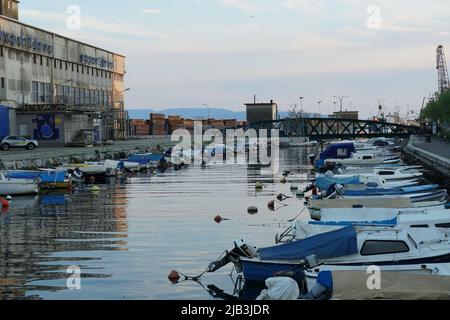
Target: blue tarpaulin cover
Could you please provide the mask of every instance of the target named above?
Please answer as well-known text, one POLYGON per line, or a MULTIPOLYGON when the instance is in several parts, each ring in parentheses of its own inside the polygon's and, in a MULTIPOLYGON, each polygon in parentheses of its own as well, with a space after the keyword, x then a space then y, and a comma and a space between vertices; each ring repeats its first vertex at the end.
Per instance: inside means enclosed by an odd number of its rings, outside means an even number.
POLYGON ((301 260, 312 255, 316 255, 318 259, 324 259, 345 256, 354 254, 358 252, 357 239, 357 233, 353 226, 351 226, 330 232, 317 235, 304 239, 282 245, 260 249, 259 253, 262 260, 301 260))
POLYGON ((7 178, 14 179, 22 179, 33 180, 39 178, 41 183, 60 183, 65 181, 65 172, 43 172, 23 171, 10 171, 5 174, 7 178))
POLYGON ((139 163, 140 164, 145 165, 152 162, 156 162, 160 161, 164 158, 164 154, 156 153, 152 153, 154 154, 137 154, 129 156, 128 161, 131 162, 139 163))
POLYGON ((332 159, 337 159, 350 158, 351 154, 357 152, 353 143, 337 143, 329 146, 325 151, 320 154, 320 158, 321 160, 332 159))
POLYGON ((321 190, 326 190, 331 186, 337 184, 345 185, 352 184, 360 184, 360 180, 359 176, 345 177, 347 178, 337 177, 329 177, 322 175, 318 177, 317 176, 315 183, 316 187, 320 189, 321 190))

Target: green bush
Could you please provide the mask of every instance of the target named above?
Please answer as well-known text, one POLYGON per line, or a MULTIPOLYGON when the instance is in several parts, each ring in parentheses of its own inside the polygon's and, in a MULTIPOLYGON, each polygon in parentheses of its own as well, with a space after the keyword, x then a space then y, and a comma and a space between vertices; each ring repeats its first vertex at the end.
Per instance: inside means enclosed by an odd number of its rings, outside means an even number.
POLYGON ((438 95, 436 99, 430 100, 427 105, 422 111, 421 116, 421 120, 426 121, 436 121, 441 124, 446 123, 450 123, 450 90, 447 90, 438 95))

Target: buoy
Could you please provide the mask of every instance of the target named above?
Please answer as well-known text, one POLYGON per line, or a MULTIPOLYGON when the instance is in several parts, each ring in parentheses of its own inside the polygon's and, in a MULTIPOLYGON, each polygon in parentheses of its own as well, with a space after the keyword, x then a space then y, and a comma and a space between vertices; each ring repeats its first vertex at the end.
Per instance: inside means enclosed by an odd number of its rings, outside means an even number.
POLYGON ((174 284, 178 283, 181 277, 180 276, 178 272, 174 270, 169 273, 168 279, 174 284))
POLYGON ((11 201, 12 200, 12 196, 8 195, 7 194, 6 199, 7 201, 11 201))
POLYGON ((296 196, 299 197, 303 197, 305 193, 302 191, 300 191, 296 193, 296 196))
POLYGON ((257 214, 258 212, 258 208, 253 206, 250 206, 248 209, 248 213, 254 215, 252 214, 257 214))
POLYGON ((287 179, 284 177, 282 177, 280 181, 283 185, 284 184, 287 182, 287 179))
POLYGON ((269 201, 268 206, 269 210, 271 211, 275 211, 275 201, 273 200, 271 201, 269 201))
POLYGON ((256 189, 258 190, 263 189, 263 184, 260 182, 256 182, 255 186, 255 190, 256 189))
POLYGON ((292 190, 298 190, 299 189, 298 185, 294 184, 292 184, 290 188, 292 190))
POLYGON ((5 199, 0 197, 0 201, 1 207, 6 208, 10 207, 9 206, 9 202, 5 199))
POLYGON ((225 220, 219 215, 217 215, 214 219, 214 221, 218 224, 219 224, 225 220))
POLYGON ((93 187, 92 185, 91 191, 94 192, 99 192, 101 190, 100 187, 99 187, 95 185, 93 187))

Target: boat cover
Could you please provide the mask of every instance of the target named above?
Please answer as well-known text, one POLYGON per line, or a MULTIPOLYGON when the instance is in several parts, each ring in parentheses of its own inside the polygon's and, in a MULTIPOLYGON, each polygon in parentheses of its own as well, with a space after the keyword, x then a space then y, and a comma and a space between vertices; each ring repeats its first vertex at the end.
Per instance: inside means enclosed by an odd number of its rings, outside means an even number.
POLYGON ((329 146, 325 151, 320 154, 320 158, 321 160, 332 159, 337 159, 350 158, 351 154, 355 152, 357 152, 353 143, 337 143, 329 146))
POLYGON ((315 182, 315 186, 321 190, 326 190, 331 186, 336 184, 345 185, 343 186, 350 184, 359 184, 360 180, 359 176, 354 176, 342 178, 338 177, 330 177, 322 175, 318 177, 317 177, 315 182))
POLYGON ((38 178, 40 179, 40 183, 61 183, 65 181, 65 172, 44 172, 22 171, 11 171, 6 173, 6 177, 12 179, 22 179, 33 180, 38 178))
POLYGON ((450 276, 444 276, 428 274, 419 274, 396 272, 388 272, 384 271, 380 273, 381 279, 381 289, 376 289, 370 290, 367 283, 372 283, 372 278, 375 274, 358 271, 333 271, 333 294, 332 299, 339 300, 358 300, 381 299, 406 300, 446 300, 450 299, 450 276))
POLYGON ((128 161, 131 162, 139 163, 140 164, 145 165, 151 162, 156 162, 160 161, 164 158, 164 154, 154 153, 150 154, 137 154, 129 156, 128 161))
POLYGON ((317 235, 304 239, 277 246, 259 249, 259 253, 262 260, 301 260, 312 255, 316 255, 318 259, 324 259, 345 256, 354 254, 358 252, 357 241, 357 234, 355 230, 351 225, 350 227, 341 228, 337 230, 317 235))

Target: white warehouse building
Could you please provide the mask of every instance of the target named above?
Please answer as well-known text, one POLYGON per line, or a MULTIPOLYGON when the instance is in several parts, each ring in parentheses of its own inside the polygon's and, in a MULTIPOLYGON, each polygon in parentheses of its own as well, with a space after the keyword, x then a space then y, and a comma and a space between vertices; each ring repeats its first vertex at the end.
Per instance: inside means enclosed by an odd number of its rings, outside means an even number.
POLYGON ((124 108, 124 92, 125 60, 124 56, 19 22, 19 0, 0 0, 0 137, 10 135, 26 136, 36 139, 44 146, 60 146, 126 138, 127 123, 124 108))

